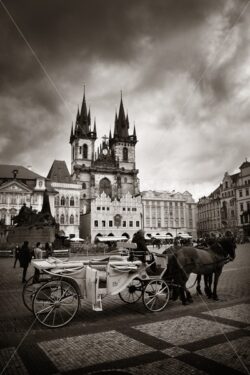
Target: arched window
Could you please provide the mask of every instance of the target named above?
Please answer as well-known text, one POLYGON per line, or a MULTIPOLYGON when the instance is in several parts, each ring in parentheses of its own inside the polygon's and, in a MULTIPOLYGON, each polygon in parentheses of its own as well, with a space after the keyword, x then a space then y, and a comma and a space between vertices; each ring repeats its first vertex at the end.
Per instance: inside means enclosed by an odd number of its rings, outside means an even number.
POLYGON ((58 194, 55 198, 55 206, 59 206, 59 197, 58 194))
POLYGON ((63 195, 61 198, 61 206, 65 206, 65 198, 63 195))
POLYGON ((86 183, 84 181, 82 184, 82 189, 86 189, 86 183))
POLYGON ((70 199, 70 206, 74 206, 74 198, 73 195, 70 199))
POLYGON ((74 215, 72 215, 74 214, 70 215, 70 224, 74 224, 74 215))
POLYGON ((86 159, 88 158, 88 147, 85 143, 83 146, 83 158, 86 159))
POLYGON ((104 178, 100 180, 99 189, 99 193, 102 194, 104 192, 106 195, 111 197, 112 193, 112 188, 110 180, 106 178, 104 178))
POLYGON ((60 224, 64 224, 65 222, 65 218, 63 213, 60 217, 60 224))
POLYGON ((123 160, 126 161, 128 160, 128 150, 125 146, 123 149, 123 160))

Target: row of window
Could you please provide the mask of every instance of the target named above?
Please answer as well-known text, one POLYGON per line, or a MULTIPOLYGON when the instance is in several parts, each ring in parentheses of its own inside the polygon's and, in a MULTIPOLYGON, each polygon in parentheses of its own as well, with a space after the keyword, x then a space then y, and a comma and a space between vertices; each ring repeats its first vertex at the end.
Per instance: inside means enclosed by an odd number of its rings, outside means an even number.
POLYGON ((243 192, 245 189, 245 196, 249 196, 249 188, 244 189, 242 190, 243 189, 239 190, 239 197, 243 197, 243 192))
POLYGON ((65 206, 76 206, 74 205, 78 206, 79 199, 77 198, 79 197, 74 198, 73 196, 69 198, 70 197, 66 197, 66 199, 63 195, 61 198, 58 196, 56 196, 55 199, 55 206, 60 206, 58 205, 65 206))
MULTIPOLYGON (((10 195, 4 194, 0 194, 0 203, 5 204, 23 204, 30 201, 30 196, 28 195, 8 194, 10 195)), ((32 199, 35 203, 37 200, 37 196, 33 196, 32 199)))
POLYGON ((145 203, 146 205, 150 205, 151 202, 152 207, 157 206, 159 207, 163 205, 162 204, 166 207, 170 206, 171 208, 172 206, 179 207, 183 207, 183 202, 179 202, 165 201, 150 201, 146 200, 145 203))
MULTIPOLYGON (((244 203, 240 203, 240 211, 244 211, 244 203)), ((246 209, 249 210, 250 210, 250 202, 247 202, 246 205, 246 209)))
POLYGON ((78 216, 77 214, 75 218, 73 214, 69 216, 69 219, 67 215, 61 214, 59 218, 59 215, 57 215, 57 222, 60 222, 60 224, 69 224, 67 223, 74 225, 74 224, 78 224, 78 216))
MULTIPOLYGON (((110 220, 106 222, 105 220, 100 220, 102 221, 95 220, 94 223, 94 227, 110 227, 110 228, 115 226, 113 220, 110 220)), ((122 227, 134 227, 134 222, 132 221, 122 221, 122 227)), ((140 227, 140 221, 136 221, 135 223, 135 227, 140 227)))
MULTIPOLYGON (((98 211, 103 210, 103 211, 105 210, 109 211, 110 209, 110 207, 106 207, 102 206, 104 207, 97 206, 97 209, 98 211)), ((137 208, 133 207, 134 208, 127 207, 127 211, 131 211, 136 212, 137 210, 137 208)), ((126 207, 123 207, 122 210, 125 211, 126 211, 126 207)))

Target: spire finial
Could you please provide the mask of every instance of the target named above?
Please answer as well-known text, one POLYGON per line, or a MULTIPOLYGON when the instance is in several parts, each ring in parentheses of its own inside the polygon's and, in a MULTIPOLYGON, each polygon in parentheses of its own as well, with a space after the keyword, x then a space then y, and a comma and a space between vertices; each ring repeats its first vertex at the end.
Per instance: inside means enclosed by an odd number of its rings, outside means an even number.
POLYGON ((122 89, 120 92, 121 96, 121 101, 122 99, 122 89))

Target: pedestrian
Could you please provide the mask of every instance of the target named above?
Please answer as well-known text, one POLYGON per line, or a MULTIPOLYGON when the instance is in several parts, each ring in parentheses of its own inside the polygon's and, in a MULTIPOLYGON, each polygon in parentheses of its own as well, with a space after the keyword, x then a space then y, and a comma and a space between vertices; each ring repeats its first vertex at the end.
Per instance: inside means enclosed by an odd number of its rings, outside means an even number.
MULTIPOLYGON (((36 247, 34 249, 34 258, 37 259, 42 259, 43 255, 43 252, 42 251, 40 242, 37 242, 36 247)), ((39 269, 35 268, 35 270, 33 278, 33 282, 35 283, 39 282, 39 278, 40 274, 39 269)))
POLYGON ((20 248, 18 244, 16 244, 16 246, 14 250, 14 253, 15 259, 13 268, 17 267, 16 266, 16 264, 19 259, 20 252, 20 248))
POLYGON ((48 242, 46 242, 45 245, 45 253, 46 251, 45 257, 48 258, 52 256, 52 245, 48 242))
POLYGON ((19 255, 20 267, 23 268, 22 283, 25 283, 26 281, 26 275, 29 264, 31 260, 31 254, 28 244, 29 246, 29 242, 28 241, 24 241, 24 243, 21 248, 20 251, 19 255))

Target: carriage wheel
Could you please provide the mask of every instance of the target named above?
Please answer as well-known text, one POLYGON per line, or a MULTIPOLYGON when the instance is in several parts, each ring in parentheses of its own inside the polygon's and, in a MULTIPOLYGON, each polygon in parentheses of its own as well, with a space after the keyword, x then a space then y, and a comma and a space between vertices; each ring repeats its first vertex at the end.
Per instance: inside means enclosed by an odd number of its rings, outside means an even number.
POLYGON ((143 292, 143 297, 142 295, 144 305, 149 311, 154 312, 162 311, 165 307, 167 304, 169 300, 169 295, 170 293, 169 288, 166 282, 165 281, 160 279, 161 280, 151 280, 146 286, 143 292))
POLYGON ((34 297, 32 306, 34 314, 37 320, 42 324, 47 327, 51 328, 55 328, 64 326, 70 322, 78 311, 80 299, 78 294, 75 288, 69 281, 61 280, 53 280, 44 284, 39 288, 34 297))
POLYGON ((143 289, 143 285, 141 280, 137 278, 135 278, 128 284, 124 290, 119 293, 119 296, 123 302, 127 303, 132 304, 136 302, 141 298, 143 289))
POLYGON ((49 281, 49 279, 47 275, 42 275, 42 273, 39 277, 39 281, 40 282, 34 283, 34 276, 32 276, 28 279, 24 285, 22 292, 22 296, 23 302, 25 306, 29 311, 33 312, 32 308, 32 304, 33 298, 37 290, 41 285, 41 283, 45 283, 45 282, 49 281))

